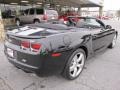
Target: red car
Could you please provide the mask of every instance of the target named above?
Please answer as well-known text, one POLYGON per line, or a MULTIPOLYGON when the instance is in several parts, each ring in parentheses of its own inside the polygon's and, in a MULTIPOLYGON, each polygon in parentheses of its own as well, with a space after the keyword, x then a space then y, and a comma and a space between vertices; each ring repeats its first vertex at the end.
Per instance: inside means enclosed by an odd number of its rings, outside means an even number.
POLYGON ((64 20, 65 25, 69 19, 68 17, 71 16, 76 16, 76 18, 71 19, 76 22, 79 20, 78 16, 80 15, 73 13, 66 13, 68 14, 64 14, 60 16, 59 15, 59 20, 64 20))
POLYGON ((98 16, 97 18, 99 19, 108 20, 111 18, 107 16, 98 16))

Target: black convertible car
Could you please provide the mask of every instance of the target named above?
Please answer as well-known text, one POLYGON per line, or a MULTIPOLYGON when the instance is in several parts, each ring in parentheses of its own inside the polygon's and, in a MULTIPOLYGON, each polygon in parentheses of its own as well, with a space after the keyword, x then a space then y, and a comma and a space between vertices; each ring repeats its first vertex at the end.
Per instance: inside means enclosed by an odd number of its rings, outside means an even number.
POLYGON ((106 48, 112 48, 115 46, 118 33, 118 32, 109 25, 106 25, 101 21, 95 18, 85 17, 77 17, 79 19, 76 23, 71 19, 76 18, 76 17, 69 17, 69 21, 68 21, 67 25, 60 23, 54 22, 48 23, 44 23, 32 25, 28 25, 21 27, 19 27, 11 31, 7 32, 6 36, 5 47, 5 53, 9 61, 10 62, 17 67, 25 71, 31 72, 35 72, 37 74, 53 74, 58 73, 62 74, 65 78, 72 80, 78 77, 82 71, 85 64, 86 59, 90 58, 91 57, 102 50, 106 48))

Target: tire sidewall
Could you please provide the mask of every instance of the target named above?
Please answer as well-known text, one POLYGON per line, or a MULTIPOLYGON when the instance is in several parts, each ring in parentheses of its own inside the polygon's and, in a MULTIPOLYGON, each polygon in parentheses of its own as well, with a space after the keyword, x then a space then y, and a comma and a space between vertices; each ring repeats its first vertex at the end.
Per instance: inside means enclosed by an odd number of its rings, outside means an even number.
POLYGON ((77 78, 78 77, 79 77, 79 76, 83 70, 85 64, 86 56, 85 51, 81 49, 76 49, 78 50, 74 51, 68 60, 68 61, 64 70, 63 76, 69 80, 73 80, 77 78), (74 56, 78 53, 80 52, 84 54, 84 64, 82 69, 78 76, 75 77, 72 77, 70 74, 69 70, 71 62, 72 61, 74 56))

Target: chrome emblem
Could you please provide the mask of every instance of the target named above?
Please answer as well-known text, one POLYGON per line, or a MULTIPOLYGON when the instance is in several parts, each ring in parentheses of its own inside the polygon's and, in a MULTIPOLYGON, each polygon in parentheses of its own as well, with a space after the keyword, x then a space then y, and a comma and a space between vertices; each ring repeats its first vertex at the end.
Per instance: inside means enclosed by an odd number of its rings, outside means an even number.
POLYGON ((22 63, 23 61, 24 63, 28 61, 24 59, 22 59, 22 63))

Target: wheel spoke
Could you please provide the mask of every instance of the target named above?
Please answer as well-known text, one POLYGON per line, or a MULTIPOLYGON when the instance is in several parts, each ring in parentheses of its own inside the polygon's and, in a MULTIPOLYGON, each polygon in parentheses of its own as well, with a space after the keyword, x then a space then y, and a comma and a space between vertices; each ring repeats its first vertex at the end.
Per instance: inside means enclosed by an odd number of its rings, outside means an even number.
POLYGON ((74 68, 73 76, 75 77, 77 72, 77 67, 74 68))
POLYGON ((82 60, 83 56, 83 54, 80 54, 79 59, 78 57, 77 62, 80 62, 82 60))
POLYGON ((79 74, 82 70, 82 68, 79 68, 76 74, 76 75, 80 75, 79 74))
POLYGON ((81 68, 83 65, 81 64, 77 64, 77 67, 81 68))
POLYGON ((76 61, 78 57, 77 56, 76 54, 75 57, 73 59, 74 63, 76 61))
POLYGON ((70 68, 70 72, 74 70, 75 65, 72 65, 70 68))

